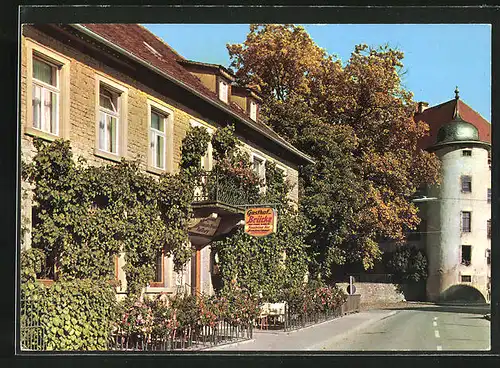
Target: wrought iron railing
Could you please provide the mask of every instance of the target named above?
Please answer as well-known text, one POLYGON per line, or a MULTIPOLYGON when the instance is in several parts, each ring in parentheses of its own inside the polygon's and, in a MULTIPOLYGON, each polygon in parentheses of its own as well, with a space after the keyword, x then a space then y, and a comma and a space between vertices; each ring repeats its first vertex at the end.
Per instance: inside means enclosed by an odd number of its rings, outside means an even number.
POLYGON ((219 173, 214 171, 201 172, 197 177, 193 203, 197 204, 210 203, 216 202, 233 206, 242 206, 252 202, 257 198, 252 198, 252 194, 248 193, 242 186, 237 178, 219 173))
POLYGON ((253 335, 253 329, 252 324, 244 325, 234 325, 224 320, 218 322, 213 326, 198 326, 191 328, 180 330, 174 330, 167 334, 159 335, 116 332, 111 336, 109 349, 116 351, 161 351, 184 350, 199 350, 208 348, 219 345, 251 339, 253 335))
POLYGON ((40 317, 34 309, 34 305, 29 301, 22 298, 20 306, 20 346, 22 351, 33 351, 46 350, 45 330, 40 320, 40 317))
MULTIPOLYGON (((347 314, 360 311, 360 295, 348 295, 346 301, 341 305, 333 310, 329 309, 322 311, 310 311, 305 313, 301 311, 293 311, 285 304, 284 316, 278 320, 278 324, 274 324, 271 326, 275 329, 281 329, 287 331, 295 330, 343 316, 347 314)), ((270 328, 269 323, 268 321, 267 328, 270 328)))

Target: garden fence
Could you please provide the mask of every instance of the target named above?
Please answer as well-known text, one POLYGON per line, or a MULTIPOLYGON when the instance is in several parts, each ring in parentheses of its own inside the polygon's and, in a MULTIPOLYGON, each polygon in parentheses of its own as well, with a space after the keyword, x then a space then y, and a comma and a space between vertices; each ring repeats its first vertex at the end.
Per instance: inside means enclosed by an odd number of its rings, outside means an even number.
POLYGON ((226 321, 220 321, 214 326, 199 326, 182 330, 175 330, 161 336, 153 334, 147 334, 127 333, 119 332, 112 335, 109 348, 110 350, 129 351, 160 351, 183 350, 197 350, 230 343, 251 339, 253 335, 253 329, 252 324, 244 325, 233 325, 226 321))

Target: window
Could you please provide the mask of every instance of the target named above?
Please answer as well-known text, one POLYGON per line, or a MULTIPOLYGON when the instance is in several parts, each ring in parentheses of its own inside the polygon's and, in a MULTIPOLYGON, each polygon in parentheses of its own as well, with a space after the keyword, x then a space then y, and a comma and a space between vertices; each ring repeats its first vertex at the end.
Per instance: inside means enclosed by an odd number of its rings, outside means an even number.
POLYGON ((69 131, 70 127, 69 120, 70 113, 69 109, 70 71, 71 60, 59 53, 33 41, 26 37, 22 53, 26 52, 26 74, 22 73, 25 78, 26 101, 25 108, 26 120, 22 119, 23 130, 25 134, 39 137, 49 142, 59 138, 69 139, 69 131))
POLYGON ((491 263, 491 251, 490 249, 486 249, 486 260, 488 265, 492 264, 491 263))
POLYGON ((471 275, 461 275, 461 282, 471 282, 472 280, 471 275))
POLYGON ((471 264, 471 246, 469 245, 462 245, 461 250, 461 264, 468 266, 471 264))
POLYGON ((472 185, 471 180, 472 182, 471 176, 461 176, 461 189, 463 193, 470 193, 472 189, 472 185))
POLYGON ((32 76, 33 84, 32 88, 33 128, 58 136, 59 128, 59 100, 60 96, 59 81, 59 67, 34 56, 32 67, 32 76))
POLYGON ((119 114, 119 96, 116 92, 112 91, 101 84, 99 90, 99 149, 109 153, 118 154, 119 114))
POLYGON ((127 134, 127 111, 128 89, 120 83, 96 72, 96 92, 95 99, 96 128, 95 131, 96 137, 94 151, 94 155, 113 161, 120 161, 121 157, 126 156, 127 134))
POLYGON ((487 237, 490 238, 491 238, 491 219, 487 220, 487 237))
POLYGON ((472 156, 472 151, 470 150, 463 150, 462 153, 463 156, 472 156))
POLYGON ((463 211, 462 214, 462 232, 471 232, 471 212, 467 211, 463 211))
POLYGON ((261 157, 254 155, 253 156, 253 167, 254 171, 260 178, 265 180, 265 159, 261 157))
MULTIPOLYGON (((205 154, 201 159, 201 163, 200 164, 202 169, 206 171, 210 171, 212 168, 212 145, 210 141, 209 141, 206 153, 205 154)), ((199 122, 194 120, 190 120, 191 127, 200 127, 205 129, 209 134, 211 137, 214 133, 214 130, 199 122)))
POLYGON ((155 268, 155 275, 154 279, 150 284, 151 287, 163 287, 164 285, 164 257, 163 252, 162 252, 157 255, 156 259, 155 268))
POLYGON ((228 84, 227 82, 223 80, 219 80, 219 97, 222 101, 227 103, 228 101, 228 84))
POLYGON ((487 191, 487 203, 491 203, 491 188, 488 188, 487 191))
POLYGON ((257 121, 257 105, 254 101, 250 101, 250 118, 255 121, 257 121))
POLYGON ((151 112, 150 131, 150 135, 151 163, 153 167, 164 170, 166 169, 166 124, 167 120, 164 115, 152 110, 151 112))

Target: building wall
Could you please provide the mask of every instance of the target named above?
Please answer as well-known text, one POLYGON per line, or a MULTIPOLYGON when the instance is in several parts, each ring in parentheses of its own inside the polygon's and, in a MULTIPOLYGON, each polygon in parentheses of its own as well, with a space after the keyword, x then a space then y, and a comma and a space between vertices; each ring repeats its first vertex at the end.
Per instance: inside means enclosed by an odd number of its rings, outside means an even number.
POLYGON ((430 188, 429 197, 438 197, 438 201, 427 203, 427 253, 429 261, 429 277, 427 283, 427 290, 428 298, 433 301, 450 297, 451 286, 458 285, 467 285, 478 289, 486 298, 488 278, 490 274, 490 267, 487 263, 486 256, 486 249, 490 249, 491 242, 487 235, 487 220, 491 218, 491 206, 487 201, 487 189, 491 187, 491 174, 488 163, 488 151, 480 147, 466 147, 448 146, 436 152, 442 163, 442 184, 438 187, 430 188), (471 211, 471 233, 465 233, 461 231, 461 211, 471 211), (472 245, 471 264, 467 266, 461 264, 461 245, 472 245), (461 193, 461 175, 470 175, 472 179, 472 193, 461 193), (472 149, 472 156, 462 156, 462 148, 472 149), (470 275, 472 279, 471 283, 461 281, 461 275, 470 275))
MULTIPOLYGON (((61 101, 61 113, 64 128, 59 137, 71 140, 71 145, 75 160, 80 156, 86 159, 88 164, 98 166, 119 161, 119 157, 113 158, 95 154, 97 113, 96 107, 98 102, 97 95, 99 78, 103 78, 126 91, 126 105, 124 119, 125 125, 123 130, 125 138, 122 156, 128 159, 139 159, 143 169, 148 170, 147 162, 149 122, 149 108, 148 101, 160 105, 173 113, 172 127, 170 139, 170 152, 167 148, 167 171, 176 172, 180 161, 182 140, 190 126, 190 121, 195 120, 208 127, 217 128, 217 123, 182 105, 169 96, 162 95, 141 82, 135 80, 133 76, 121 73, 77 50, 47 35, 31 26, 23 26, 21 42, 21 153, 24 160, 30 162, 36 152, 33 143, 33 135, 44 135, 39 133, 32 133, 30 116, 31 102, 29 98, 31 92, 30 73, 31 73, 29 52, 34 47, 44 52, 51 53, 65 60, 66 76, 62 82, 67 83, 67 88, 61 90, 61 96, 68 99, 61 101)), ((296 183, 298 176, 296 166, 276 157, 253 144, 252 150, 269 159, 273 159, 286 168, 291 181, 296 183)), ((176 276, 173 272, 171 259, 166 259, 165 277, 166 288, 148 288, 146 292, 161 291, 173 291, 176 287, 176 276)), ((22 182, 22 186, 26 191, 26 195, 21 204, 23 218, 27 227, 31 228, 31 191, 27 183, 22 182)), ((202 275, 202 284, 207 291, 212 292, 209 270, 208 246, 203 252, 202 275)), ((125 260, 120 256, 119 265, 119 277, 122 281, 122 291, 126 290, 125 279, 122 269, 125 260)), ((29 247, 31 237, 29 233, 24 237, 23 246, 29 247)), ((298 192, 295 188, 291 198, 298 199, 298 192)), ((190 284, 188 264, 185 279, 190 284)), ((151 175, 159 174, 156 169, 151 175)), ((45 136, 49 141, 55 138, 45 136)))

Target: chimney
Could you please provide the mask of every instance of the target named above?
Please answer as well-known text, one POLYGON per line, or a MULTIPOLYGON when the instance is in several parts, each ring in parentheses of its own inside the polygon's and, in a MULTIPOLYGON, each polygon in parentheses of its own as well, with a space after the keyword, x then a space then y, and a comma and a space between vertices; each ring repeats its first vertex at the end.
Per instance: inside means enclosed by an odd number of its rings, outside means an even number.
POLYGON ((429 105, 429 103, 425 102, 421 101, 423 102, 418 102, 418 106, 417 113, 421 113, 427 109, 429 105))

